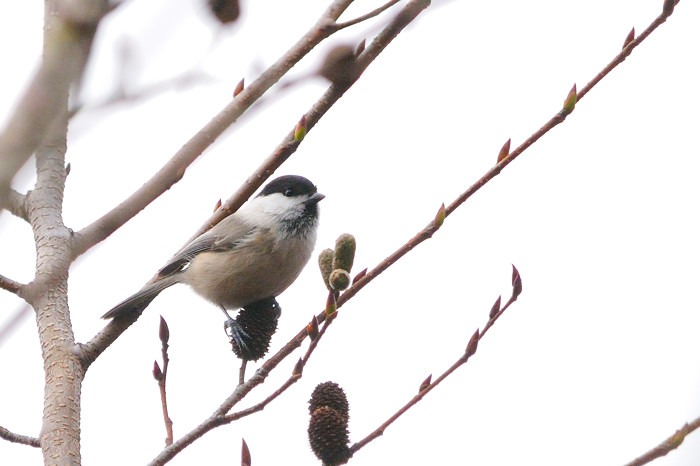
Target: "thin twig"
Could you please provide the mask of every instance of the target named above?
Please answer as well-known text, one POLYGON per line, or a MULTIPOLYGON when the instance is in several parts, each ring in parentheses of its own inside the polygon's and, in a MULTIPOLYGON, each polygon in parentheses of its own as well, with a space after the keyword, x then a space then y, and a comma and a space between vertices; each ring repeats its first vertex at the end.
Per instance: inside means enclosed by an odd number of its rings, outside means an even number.
MULTIPOLYGON (((636 38, 630 41, 615 58, 588 83, 578 93, 577 98, 579 101, 596 85, 615 68, 625 60, 639 44, 640 44, 657 28, 664 23, 673 12, 674 9, 662 10, 662 13, 636 38)), ((681 0, 675 0, 672 4, 677 5, 681 0)))
POLYGON ((337 23, 332 28, 337 31, 360 23, 377 16, 391 7, 398 3, 401 0, 390 0, 385 4, 363 15, 357 17, 351 20, 346 21, 337 23))
POLYGON ((1 426, 0 427, 0 438, 4 439, 11 442, 31 446, 36 448, 40 448, 41 446, 38 438, 17 434, 1 426))
POLYGON ((350 447, 351 454, 355 453, 369 443, 382 435, 388 427, 401 417, 406 412, 420 401, 431 391, 460 367, 468 362, 475 353, 479 344, 487 332, 496 322, 517 298, 517 294, 513 294, 506 304, 497 313, 490 317, 486 325, 482 331, 477 330, 472 336, 463 354, 444 372, 440 376, 430 383, 424 385, 415 396, 400 408, 383 423, 377 428, 364 438, 350 447))
POLYGON ((311 342, 304 356, 297 362, 291 375, 283 384, 266 398, 260 402, 246 409, 230 414, 223 416, 226 424, 247 416, 259 411, 263 409, 282 394, 302 377, 303 373, 303 369, 308 362, 311 356, 318 345, 321 339, 325 334, 329 326, 335 319, 338 313, 334 313, 332 318, 326 319, 323 326, 316 336, 311 342))
POLYGON ((161 400, 162 411, 166 433, 165 445, 167 446, 172 444, 174 439, 173 428, 173 422, 169 414, 167 399, 166 382, 167 384, 167 376, 169 364, 169 358, 167 349, 168 345, 165 342, 162 346, 162 351, 163 365, 162 376, 158 379, 158 383, 161 400))
POLYGON ((239 385, 244 383, 245 381, 245 375, 247 364, 247 360, 243 359, 242 359, 240 368, 239 369, 239 385))
POLYGON ((656 459, 661 457, 678 448, 683 442, 687 435, 700 428, 700 417, 699 417, 689 423, 685 423, 682 427, 673 434, 658 445, 634 460, 626 464, 625 466, 642 466, 647 464, 656 459))
POLYGON ((291 375, 283 384, 266 398, 260 402, 250 407, 240 411, 222 416, 220 425, 228 424, 242 418, 263 410, 266 406, 277 398, 301 378, 301 373, 297 373, 291 375))
POLYGON ((173 422, 169 415, 166 386, 167 386, 167 377, 169 365, 169 355, 168 353, 170 332, 166 321, 161 315, 159 326, 159 339, 161 343, 161 355, 163 363, 162 370, 156 361, 154 361, 153 371, 153 375, 158 384, 161 401, 161 406, 166 433, 165 446, 172 445, 174 436, 173 433, 173 422))

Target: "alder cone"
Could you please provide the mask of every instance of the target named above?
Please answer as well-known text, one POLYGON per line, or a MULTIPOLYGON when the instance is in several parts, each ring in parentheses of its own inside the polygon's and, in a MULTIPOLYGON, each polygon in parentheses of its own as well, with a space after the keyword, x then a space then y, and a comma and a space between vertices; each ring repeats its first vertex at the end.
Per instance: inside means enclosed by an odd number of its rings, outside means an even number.
POLYGON ((321 406, 312 412, 308 429, 309 442, 313 452, 326 466, 333 466, 345 464, 351 456, 349 446, 349 437, 347 423, 347 418, 333 408, 326 406, 321 406))
POLYGON ((267 353, 272 337, 276 331, 279 317, 281 313, 281 309, 275 299, 267 299, 248 305, 241 310, 235 320, 246 334, 242 336, 244 347, 239 346, 235 340, 231 340, 232 348, 233 352, 241 359, 249 361, 254 361, 260 359, 267 353))
POLYGON ((313 392, 309 401, 309 412, 312 413, 317 409, 324 406, 332 408, 347 419, 349 416, 349 404, 345 393, 339 385, 333 382, 328 381, 317 385, 313 392))

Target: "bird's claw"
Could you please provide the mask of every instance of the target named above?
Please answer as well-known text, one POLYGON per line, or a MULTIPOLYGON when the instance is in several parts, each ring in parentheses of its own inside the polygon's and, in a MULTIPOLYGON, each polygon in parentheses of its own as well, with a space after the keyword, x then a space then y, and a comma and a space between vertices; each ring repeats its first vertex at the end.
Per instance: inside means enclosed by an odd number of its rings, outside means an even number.
POLYGON ((229 316, 227 320, 224 323, 224 328, 225 332, 229 339, 232 344, 235 344, 239 348, 246 352, 251 351, 246 342, 250 340, 250 336, 241 326, 237 321, 229 316))

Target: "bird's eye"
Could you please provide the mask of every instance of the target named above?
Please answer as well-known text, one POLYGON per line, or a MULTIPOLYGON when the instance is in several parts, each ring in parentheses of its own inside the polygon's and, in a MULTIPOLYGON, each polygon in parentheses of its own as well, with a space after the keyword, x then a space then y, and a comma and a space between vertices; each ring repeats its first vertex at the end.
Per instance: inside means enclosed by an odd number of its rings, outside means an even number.
POLYGON ((290 197, 293 196, 293 192, 292 189, 286 189, 284 192, 284 196, 286 197, 290 197))

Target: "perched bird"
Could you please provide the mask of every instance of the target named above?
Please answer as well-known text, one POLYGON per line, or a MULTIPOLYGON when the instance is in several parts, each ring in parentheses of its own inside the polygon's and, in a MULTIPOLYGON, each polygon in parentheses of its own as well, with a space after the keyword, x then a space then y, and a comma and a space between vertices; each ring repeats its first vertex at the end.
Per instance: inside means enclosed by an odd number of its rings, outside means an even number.
MULTIPOLYGON (((290 175, 279 177, 269 182, 256 197, 243 207, 191 242, 171 259, 150 283, 103 315, 104 320, 142 312, 160 292, 177 283, 188 284, 201 296, 220 307, 228 317, 227 310, 235 310, 264 299, 277 297, 294 282, 310 258, 316 242, 319 215, 318 202, 324 198, 313 183, 304 177, 290 175)), ((234 339, 242 331, 229 316, 229 326, 234 339)))

